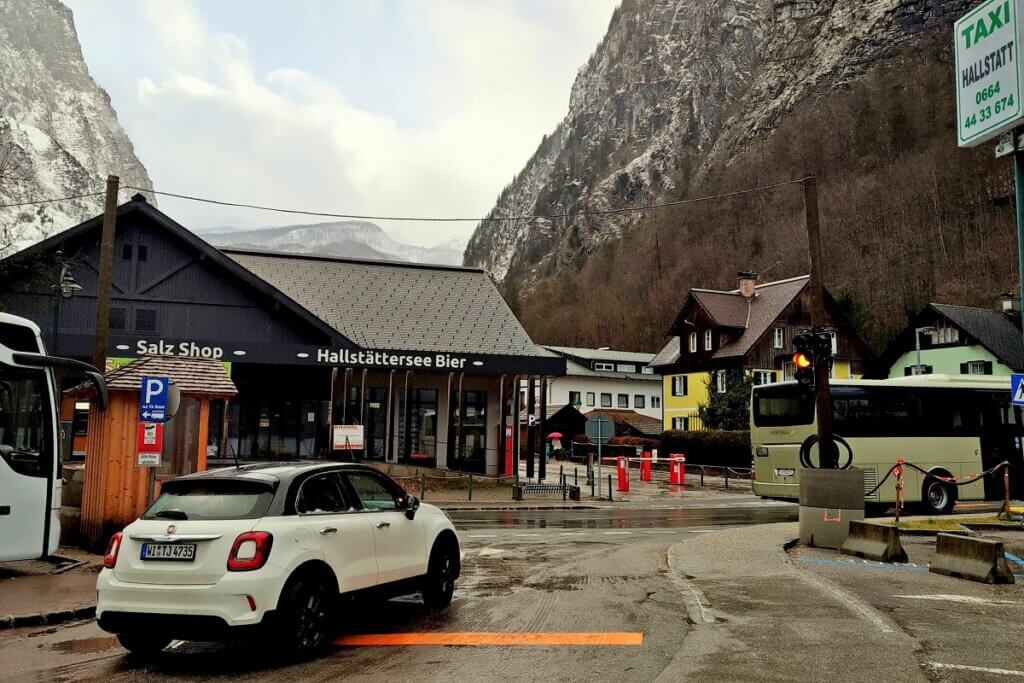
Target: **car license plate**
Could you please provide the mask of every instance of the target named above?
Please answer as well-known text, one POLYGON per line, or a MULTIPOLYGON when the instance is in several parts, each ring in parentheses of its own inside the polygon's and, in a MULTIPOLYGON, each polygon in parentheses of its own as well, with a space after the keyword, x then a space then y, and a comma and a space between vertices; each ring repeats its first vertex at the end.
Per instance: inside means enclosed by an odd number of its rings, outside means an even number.
POLYGON ((790 477, 795 476, 795 468, 775 468, 775 473, 776 477, 790 477))
POLYGON ((144 543, 141 549, 141 560, 167 560, 190 561, 194 560, 195 556, 196 544, 148 543, 144 543))

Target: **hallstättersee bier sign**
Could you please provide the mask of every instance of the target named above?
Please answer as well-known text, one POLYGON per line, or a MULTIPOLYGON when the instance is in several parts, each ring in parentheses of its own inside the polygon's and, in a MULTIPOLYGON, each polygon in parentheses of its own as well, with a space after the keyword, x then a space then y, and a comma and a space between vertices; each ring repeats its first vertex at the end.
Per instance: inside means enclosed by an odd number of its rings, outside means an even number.
POLYGON ((954 29, 957 93, 958 141, 960 147, 977 146, 1020 124, 1024 116, 1021 100, 1024 74, 1018 52, 1021 42, 1021 23, 1024 0, 986 0, 957 21, 954 29))

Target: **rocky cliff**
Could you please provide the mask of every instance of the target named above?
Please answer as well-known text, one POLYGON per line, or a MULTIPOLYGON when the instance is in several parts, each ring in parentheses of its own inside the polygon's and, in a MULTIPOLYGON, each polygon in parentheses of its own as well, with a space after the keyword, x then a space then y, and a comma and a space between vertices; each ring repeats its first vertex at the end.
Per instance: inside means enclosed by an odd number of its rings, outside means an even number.
POLYGON ((102 211, 102 196, 23 206, 5 206, 44 199, 80 195, 103 190, 105 177, 111 173, 119 175, 123 184, 151 188, 150 179, 118 121, 107 93, 94 82, 84 61, 70 10, 56 0, 0 0, 0 208, 0 256, 13 248, 19 248, 102 211))
MULTIPOLYGON (((502 192, 489 216, 547 215, 616 208, 699 194, 703 179, 721 168, 749 143, 766 139, 787 113, 812 100, 826 101, 829 91, 855 81, 881 62, 909 49, 920 36, 940 31, 960 16, 972 0, 625 0, 613 15, 607 34, 575 80, 566 117, 539 146, 532 159, 502 192)), ((639 219, 634 212, 597 217, 587 216, 480 223, 470 240, 464 256, 465 264, 486 267, 498 281, 529 287, 539 276, 576 271, 591 253, 616 240, 639 219)))

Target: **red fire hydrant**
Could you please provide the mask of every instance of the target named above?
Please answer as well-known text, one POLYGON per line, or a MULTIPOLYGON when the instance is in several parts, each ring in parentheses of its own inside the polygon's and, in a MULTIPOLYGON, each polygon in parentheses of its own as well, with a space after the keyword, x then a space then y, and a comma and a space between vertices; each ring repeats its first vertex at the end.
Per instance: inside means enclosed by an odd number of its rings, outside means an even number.
POLYGON ((629 492, 628 466, 627 458, 623 456, 617 457, 617 490, 620 492, 629 492))
POLYGON ((651 481, 651 451, 643 451, 643 458, 641 461, 641 481, 651 481))

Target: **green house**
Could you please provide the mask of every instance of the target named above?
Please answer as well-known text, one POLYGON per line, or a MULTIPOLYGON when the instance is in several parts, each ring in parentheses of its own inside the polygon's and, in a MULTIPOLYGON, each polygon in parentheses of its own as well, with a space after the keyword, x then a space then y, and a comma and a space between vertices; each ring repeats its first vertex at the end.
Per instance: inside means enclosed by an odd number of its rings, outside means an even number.
POLYGON ((1024 371, 1024 341, 1022 337, 1019 301, 1008 295, 1000 297, 998 306, 993 309, 933 303, 929 304, 894 341, 879 359, 877 376, 899 377, 917 374, 970 374, 1003 375, 1024 371))

